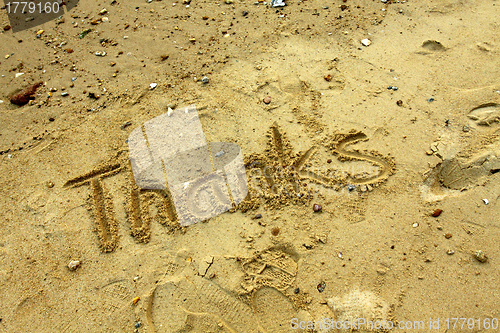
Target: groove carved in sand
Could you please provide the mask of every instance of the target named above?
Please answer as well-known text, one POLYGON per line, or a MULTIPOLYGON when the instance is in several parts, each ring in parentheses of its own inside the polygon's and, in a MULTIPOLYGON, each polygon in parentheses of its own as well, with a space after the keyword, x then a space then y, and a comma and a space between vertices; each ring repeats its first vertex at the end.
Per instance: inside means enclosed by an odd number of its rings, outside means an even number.
POLYGON ((249 176, 250 190, 246 200, 237 207, 244 211, 258 207, 260 197, 271 207, 292 203, 303 202, 311 199, 311 191, 303 185, 305 180, 316 183, 325 188, 339 188, 349 185, 377 185, 386 181, 395 171, 395 164, 392 158, 384 156, 376 151, 370 151, 348 150, 347 147, 362 141, 367 141, 368 137, 363 132, 352 130, 346 134, 335 134, 326 138, 321 142, 300 153, 295 153, 286 135, 275 122, 269 130, 267 147, 264 154, 252 154, 247 157, 245 163, 249 176), (362 161, 374 166, 378 170, 375 174, 371 172, 361 176, 351 175, 340 175, 340 171, 334 172, 325 168, 321 170, 313 169, 309 167, 317 151, 324 147, 341 162, 362 161))
MULTIPOLYGON (((104 184, 103 179, 116 175, 124 170, 128 170, 128 174, 131 174, 130 165, 126 163, 124 158, 117 156, 88 172, 68 180, 63 187, 73 188, 85 185, 90 185, 90 197, 89 204, 92 209, 95 226, 95 230, 97 234, 100 248, 102 252, 113 252, 117 247, 119 242, 118 231, 119 227, 118 222, 115 217, 112 194, 109 192, 104 184)), ((151 221, 154 219, 150 212, 150 208, 154 205, 157 210, 156 219, 159 223, 168 228, 169 233, 179 227, 176 214, 169 192, 165 190, 140 190, 133 181, 133 177, 128 176, 129 190, 127 190, 127 205, 126 209, 128 218, 131 228, 131 234, 137 241, 145 243, 149 241, 151 232, 151 221)))

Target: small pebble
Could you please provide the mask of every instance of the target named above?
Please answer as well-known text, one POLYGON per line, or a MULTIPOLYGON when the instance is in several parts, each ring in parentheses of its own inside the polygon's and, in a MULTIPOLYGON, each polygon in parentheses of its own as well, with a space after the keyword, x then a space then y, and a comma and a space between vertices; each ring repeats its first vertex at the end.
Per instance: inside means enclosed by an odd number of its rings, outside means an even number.
POLYGON ((294 288, 294 293, 297 294, 301 291, 300 290, 298 287, 295 289, 294 288))
POLYGON ((152 90, 156 88, 157 87, 157 83, 151 83, 150 86, 150 90, 152 90))
POLYGON ((271 232, 273 236, 277 236, 279 234, 280 230, 278 227, 273 227, 275 228, 272 228, 271 232))
POLYGON ((141 324, 141 322, 136 322, 134 326, 136 327, 134 328, 140 328, 141 324))
POLYGON ((394 91, 398 90, 398 87, 394 86, 392 86, 392 90, 394 91))
POLYGON ((262 214, 258 213, 260 214, 256 214, 253 218, 254 219, 261 219, 262 218, 262 214))
POLYGON ((485 263, 488 259, 488 258, 485 253, 481 250, 478 250, 475 254, 475 258, 480 262, 485 263))
POLYGON ((446 253, 449 255, 452 255, 456 252, 453 250, 449 249, 449 251, 448 249, 446 253))
POLYGON ((351 184, 350 186, 349 184, 347 188, 348 190, 350 192, 356 189, 356 186, 351 184))
POLYGON ((489 200, 487 199, 482 199, 482 200, 486 206, 487 205, 489 204, 489 200))
POLYGON ((266 104, 270 104, 271 102, 271 98, 270 96, 266 96, 263 100, 264 103, 266 104))
POLYGON ((331 163, 332 161, 333 160, 329 159, 328 158, 327 163, 331 163))
POLYGON ((430 98, 426 101, 431 102, 435 101, 435 99, 434 98, 430 98))
POLYGON ((443 213, 442 209, 436 209, 432 214, 433 217, 437 217, 441 215, 442 211, 443 213))
POLYGON ((412 227, 415 228, 419 226, 420 225, 416 222, 412 224, 412 227))
POLYGON ((332 80, 332 76, 329 74, 328 74, 324 76, 324 79, 329 82, 332 80))
POLYGON ((316 212, 320 212, 322 210, 322 206, 318 204, 314 204, 313 207, 313 211, 316 212))
POLYGON ((243 16, 247 16, 248 15, 248 11, 243 11, 242 14, 243 16))
POLYGON ((401 100, 399 100, 395 103, 399 106, 402 106, 403 105, 403 101, 401 100))
POLYGON ((139 302, 140 298, 141 297, 135 297, 133 300, 133 304, 135 305, 139 302))
POLYGON ((452 234, 450 233, 446 233, 445 236, 446 239, 448 239, 452 237, 452 234))
POLYGON ((90 92, 88 93, 88 97, 89 97, 93 99, 97 99, 96 100, 100 98, 100 95, 96 94, 92 92, 90 92))
POLYGON ((463 132, 469 132, 470 131, 470 127, 467 125, 466 124, 463 128, 463 132))
POLYGON ((371 43, 372 42, 368 39, 364 39, 362 40, 361 41, 362 45, 364 45, 366 47, 370 45, 371 43))
POLYGON ((11 96, 10 101, 13 104, 20 106, 27 104, 29 101, 33 99, 37 89, 42 85, 42 81, 33 84, 24 89, 17 93, 11 96))
POLYGON ((73 260, 68 263, 68 267, 71 271, 75 271, 81 264, 82 263, 78 260, 73 260))
POLYGON ((205 75, 202 79, 202 83, 207 84, 209 83, 209 78, 206 76, 205 75))
POLYGON ((69 95, 69 93, 67 92, 63 92, 62 91, 61 96, 65 97, 69 95))
POLYGON ((326 287, 326 283, 323 281, 319 283, 317 287, 317 288, 320 293, 324 291, 326 287))

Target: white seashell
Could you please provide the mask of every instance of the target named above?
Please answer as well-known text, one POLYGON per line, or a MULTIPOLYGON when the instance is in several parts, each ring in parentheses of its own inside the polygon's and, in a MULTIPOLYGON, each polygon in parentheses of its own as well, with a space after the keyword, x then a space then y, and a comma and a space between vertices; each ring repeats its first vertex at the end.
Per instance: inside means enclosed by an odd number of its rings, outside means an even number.
POLYGON ((69 262, 68 267, 69 269, 73 271, 77 269, 81 264, 82 263, 78 260, 73 260, 69 262))

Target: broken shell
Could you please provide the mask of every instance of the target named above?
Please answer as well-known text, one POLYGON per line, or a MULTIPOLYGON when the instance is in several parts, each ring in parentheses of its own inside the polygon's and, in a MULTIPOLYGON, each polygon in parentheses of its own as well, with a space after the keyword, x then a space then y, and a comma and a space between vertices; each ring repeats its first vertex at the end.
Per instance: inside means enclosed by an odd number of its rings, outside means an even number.
POLYGON ((68 263, 68 268, 73 271, 77 269, 81 264, 82 263, 78 260, 73 260, 68 263))

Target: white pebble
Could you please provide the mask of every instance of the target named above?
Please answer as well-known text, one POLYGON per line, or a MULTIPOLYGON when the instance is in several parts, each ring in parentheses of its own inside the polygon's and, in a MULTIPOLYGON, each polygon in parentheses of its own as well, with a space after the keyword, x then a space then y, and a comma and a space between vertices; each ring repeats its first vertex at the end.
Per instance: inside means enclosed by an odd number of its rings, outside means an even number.
POLYGON ((372 42, 368 39, 364 39, 360 42, 365 46, 369 46, 371 43, 372 42))
POLYGON ((152 90, 156 88, 157 87, 157 83, 151 83, 150 86, 151 91, 152 90))
POLYGON ((69 262, 68 267, 69 269, 73 271, 77 269, 81 264, 82 263, 78 260, 73 260, 69 262))
POLYGON ((488 205, 489 204, 489 200, 487 199, 482 199, 485 205, 488 205))

